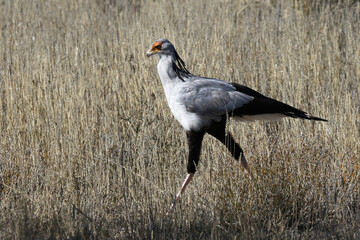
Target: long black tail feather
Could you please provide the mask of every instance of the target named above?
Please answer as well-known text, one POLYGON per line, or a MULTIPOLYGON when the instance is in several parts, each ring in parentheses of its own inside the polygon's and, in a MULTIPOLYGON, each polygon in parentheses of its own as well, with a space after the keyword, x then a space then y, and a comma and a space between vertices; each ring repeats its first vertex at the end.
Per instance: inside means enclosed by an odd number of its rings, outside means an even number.
POLYGON ((238 91, 254 97, 254 100, 250 102, 235 110, 234 114, 238 116, 249 115, 272 114, 283 114, 290 117, 319 121, 328 121, 328 120, 321 118, 313 116, 303 111, 293 107, 289 105, 263 95, 258 92, 247 87, 236 83, 231 83, 236 89, 238 91))
POLYGON ((292 112, 283 113, 287 116, 295 118, 298 118, 310 120, 321 121, 327 122, 329 120, 321 118, 320 117, 316 117, 302 111, 297 109, 300 112, 296 113, 292 112))

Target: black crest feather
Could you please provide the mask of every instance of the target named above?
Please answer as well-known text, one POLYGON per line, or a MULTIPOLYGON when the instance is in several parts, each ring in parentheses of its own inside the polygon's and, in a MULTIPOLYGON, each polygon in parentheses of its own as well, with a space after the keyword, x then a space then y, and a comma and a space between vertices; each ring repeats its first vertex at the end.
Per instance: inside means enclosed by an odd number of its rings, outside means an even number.
POLYGON ((175 50, 175 54, 176 62, 173 62, 173 66, 177 77, 183 81, 184 81, 183 77, 188 77, 190 76, 190 72, 186 69, 184 61, 182 60, 176 51, 175 50))

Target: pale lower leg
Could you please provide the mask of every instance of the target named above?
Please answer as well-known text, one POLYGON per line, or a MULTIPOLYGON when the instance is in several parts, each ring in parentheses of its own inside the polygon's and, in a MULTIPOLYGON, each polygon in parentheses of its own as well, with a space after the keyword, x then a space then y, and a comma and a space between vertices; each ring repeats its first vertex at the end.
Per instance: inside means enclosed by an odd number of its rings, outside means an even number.
POLYGON ((249 171, 247 166, 247 162, 245 158, 245 156, 242 152, 241 155, 241 162, 244 167, 245 174, 246 172, 249 176, 250 180, 252 180, 252 175, 250 171, 249 171))
POLYGON ((168 214, 171 214, 174 208, 177 201, 180 197, 181 195, 185 190, 187 186, 190 182, 192 179, 194 175, 194 173, 189 173, 186 178, 182 185, 181 189, 180 190, 176 196, 176 197, 173 201, 169 211, 168 214))

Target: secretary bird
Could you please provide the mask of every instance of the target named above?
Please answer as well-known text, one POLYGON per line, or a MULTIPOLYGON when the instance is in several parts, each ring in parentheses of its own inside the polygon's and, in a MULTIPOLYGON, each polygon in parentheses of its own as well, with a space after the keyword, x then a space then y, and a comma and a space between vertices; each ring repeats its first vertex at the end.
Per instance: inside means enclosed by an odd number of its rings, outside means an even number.
POLYGON ((177 201, 194 176, 199 160, 203 137, 207 133, 214 137, 224 144, 236 160, 240 159, 246 173, 251 177, 243 151, 239 145, 235 141, 230 133, 226 131, 226 125, 227 117, 233 117, 242 121, 265 120, 277 120, 283 117, 288 117, 320 121, 326 121, 328 120, 313 116, 303 111, 263 95, 258 92, 247 87, 236 83, 231 83, 218 79, 206 78, 193 75, 186 69, 184 61, 180 58, 173 45, 168 39, 159 39, 154 42, 146 54, 149 57, 153 55, 158 55, 160 59, 157 66, 159 76, 162 83, 168 104, 172 113, 185 130, 186 132, 189 150, 187 166, 187 170, 188 174, 185 179, 180 190, 173 201, 170 210, 171 213, 177 201))

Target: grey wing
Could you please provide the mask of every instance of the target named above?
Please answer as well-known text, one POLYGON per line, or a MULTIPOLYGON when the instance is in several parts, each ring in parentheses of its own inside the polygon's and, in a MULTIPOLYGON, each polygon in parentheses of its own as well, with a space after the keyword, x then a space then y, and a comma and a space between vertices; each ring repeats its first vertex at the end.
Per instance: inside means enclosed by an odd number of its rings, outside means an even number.
POLYGON ((186 84, 187 86, 183 88, 181 95, 182 95, 182 102, 186 108, 190 112, 194 112, 209 118, 221 116, 234 110, 252 101, 254 97, 248 95, 237 91, 232 85, 226 82, 220 80, 214 79, 209 79, 199 78, 186 84))

